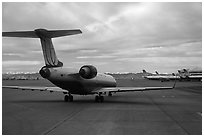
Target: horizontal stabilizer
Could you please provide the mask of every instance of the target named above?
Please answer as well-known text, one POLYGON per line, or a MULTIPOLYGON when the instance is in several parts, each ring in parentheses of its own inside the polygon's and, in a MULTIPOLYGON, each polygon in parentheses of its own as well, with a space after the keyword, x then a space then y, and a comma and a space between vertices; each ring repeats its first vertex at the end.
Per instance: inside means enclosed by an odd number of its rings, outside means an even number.
POLYGON ((15 31, 11 32, 3 32, 2 35, 4 37, 18 37, 33 38, 39 38, 34 31, 15 31))
POLYGON ((73 35, 82 33, 82 31, 78 29, 74 30, 60 30, 52 31, 48 31, 48 33, 50 33, 51 38, 65 36, 69 35, 73 35))
POLYGON ((83 32, 79 29, 71 30, 51 30, 41 29, 37 29, 33 31, 19 31, 7 32, 3 32, 2 35, 4 37, 17 37, 32 38, 52 38, 65 36, 79 34, 83 32))

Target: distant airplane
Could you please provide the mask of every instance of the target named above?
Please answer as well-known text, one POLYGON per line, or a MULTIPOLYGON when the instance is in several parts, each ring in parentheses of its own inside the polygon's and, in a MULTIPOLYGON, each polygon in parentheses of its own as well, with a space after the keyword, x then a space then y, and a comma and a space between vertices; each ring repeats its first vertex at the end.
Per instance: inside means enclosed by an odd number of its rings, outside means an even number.
POLYGON ((169 75, 168 76, 173 74, 161 73, 160 73, 157 71, 154 72, 158 75, 165 76, 169 75))
POLYGON ((79 70, 67 68, 64 68, 62 62, 58 60, 52 42, 52 38, 78 34, 82 33, 80 29, 70 30, 55 30, 37 29, 33 31, 25 31, 3 32, 1 36, 8 37, 13 37, 36 38, 40 38, 44 57, 45 64, 39 72, 42 77, 48 80, 58 87, 39 87, 7 86, 3 86, 3 88, 19 89, 26 90, 34 90, 56 92, 61 92, 65 94, 64 101, 68 102, 72 102, 73 98, 72 94, 85 95, 92 94, 96 94, 95 99, 96 102, 103 102, 104 100, 103 95, 107 95, 112 96, 112 93, 121 92, 139 91, 152 90, 156 90, 173 89, 175 86, 175 82, 172 87, 116 87, 116 80, 111 76, 106 74, 98 73, 96 67, 90 65, 86 65, 82 66, 79 70))
POLYGON ((144 78, 151 80, 158 80, 162 82, 166 81, 175 80, 180 80, 180 77, 175 75, 173 72, 171 75, 163 74, 159 74, 156 70, 155 73, 157 74, 147 73, 147 71, 143 70, 144 76, 144 78))
POLYGON ((203 81, 202 80, 202 71, 201 70, 197 71, 190 70, 188 69, 189 70, 185 69, 181 69, 183 70, 178 70, 178 72, 182 80, 190 80, 188 81, 193 80, 203 81))
POLYGON ((189 70, 184 69, 191 75, 202 75, 202 70, 191 70, 187 69, 189 70))
POLYGON ((160 80, 161 82, 166 81, 175 80, 184 81, 188 81, 195 80, 202 81, 202 71, 198 70, 200 71, 186 70, 188 69, 181 69, 183 70, 178 70, 178 73, 176 74, 172 73, 171 75, 169 74, 170 75, 166 74, 159 74, 156 70, 155 72, 156 74, 149 73, 145 70, 143 70, 144 77, 143 75, 143 77, 150 80, 160 80))
POLYGON ((144 69, 142 70, 143 74, 143 77, 150 76, 154 76, 158 74, 155 74, 148 72, 144 69))

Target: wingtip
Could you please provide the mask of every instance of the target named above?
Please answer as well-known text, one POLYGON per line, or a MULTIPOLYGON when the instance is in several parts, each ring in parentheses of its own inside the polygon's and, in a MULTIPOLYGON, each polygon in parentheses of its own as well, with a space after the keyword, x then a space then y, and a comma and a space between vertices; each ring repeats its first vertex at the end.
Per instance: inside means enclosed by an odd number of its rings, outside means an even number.
POLYGON ((82 33, 81 29, 78 29, 80 33, 82 33))

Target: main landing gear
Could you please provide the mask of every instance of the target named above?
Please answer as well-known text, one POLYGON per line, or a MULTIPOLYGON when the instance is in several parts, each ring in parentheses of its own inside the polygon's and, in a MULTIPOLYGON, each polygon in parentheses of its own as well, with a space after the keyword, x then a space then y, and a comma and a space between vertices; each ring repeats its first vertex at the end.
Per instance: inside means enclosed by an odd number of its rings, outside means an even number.
POLYGON ((95 96, 95 102, 103 102, 104 101, 104 97, 100 95, 96 95, 98 96, 95 96))
POLYGON ((112 93, 110 92, 109 91, 108 96, 112 96, 112 93))
MULTIPOLYGON (((70 94, 66 94, 64 97, 64 101, 67 102, 73 102, 73 96, 70 94)), ((103 97, 100 93, 99 95, 95 96, 95 102, 104 102, 104 95, 103 97)), ((112 95, 112 94, 111 93, 111 95, 112 95)))
POLYGON ((64 97, 64 101, 67 102, 73 102, 73 97, 70 93, 69 95, 65 95, 64 97))

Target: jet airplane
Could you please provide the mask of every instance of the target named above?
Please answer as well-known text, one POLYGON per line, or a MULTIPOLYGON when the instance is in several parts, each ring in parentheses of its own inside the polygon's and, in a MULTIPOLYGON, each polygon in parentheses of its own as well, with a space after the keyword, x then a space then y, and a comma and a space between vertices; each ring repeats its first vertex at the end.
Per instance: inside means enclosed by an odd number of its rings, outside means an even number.
POLYGON ((169 74, 159 74, 156 70, 155 72, 156 74, 147 73, 145 70, 143 70, 144 78, 151 80, 160 80, 161 82, 173 80, 180 80, 180 77, 174 74, 175 73, 169 74))
POLYGON ((202 71, 196 71, 184 69, 182 70, 178 70, 178 72, 182 80, 186 80, 190 81, 191 80, 195 80, 202 81, 202 71))
POLYGON ((98 73, 97 68, 92 65, 83 65, 79 70, 67 68, 63 67, 63 63, 57 58, 52 41, 52 38, 60 37, 69 35, 73 35, 82 33, 81 29, 67 30, 52 30, 40 29, 36 29, 33 31, 23 31, 3 32, 2 35, 4 37, 11 37, 34 38, 38 38, 40 39, 45 62, 45 66, 42 67, 39 72, 42 77, 48 80, 53 83, 57 87, 36 87, 28 86, 30 87, 18 86, 3 86, 3 88, 17 89, 28 90, 34 90, 54 92, 61 92, 65 94, 64 101, 69 102, 73 102, 73 94, 84 95, 90 95, 88 94, 95 95, 95 102, 104 102, 104 96, 102 95, 107 95, 112 96, 112 93, 121 92, 139 91, 154 90, 158 90, 173 89, 175 86, 175 82, 172 87, 117 87, 116 80, 111 76, 106 74, 98 73))

